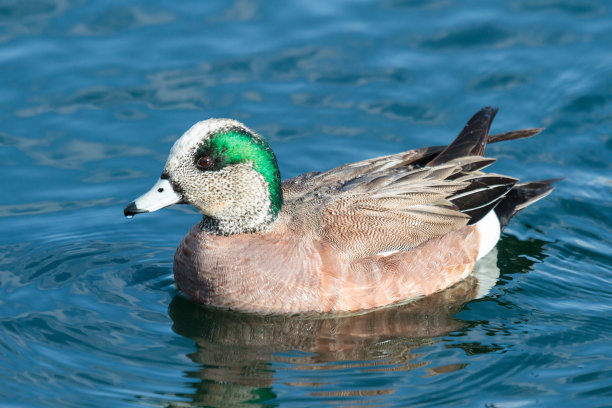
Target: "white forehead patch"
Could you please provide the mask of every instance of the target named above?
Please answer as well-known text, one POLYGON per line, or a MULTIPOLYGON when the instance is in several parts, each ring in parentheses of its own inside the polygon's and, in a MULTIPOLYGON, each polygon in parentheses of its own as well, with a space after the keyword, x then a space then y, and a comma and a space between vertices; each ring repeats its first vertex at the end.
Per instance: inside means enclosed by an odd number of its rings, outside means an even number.
POLYGON ((180 165, 180 161, 194 154, 198 147, 201 145, 202 141, 207 139, 214 133, 221 129, 232 128, 239 128, 249 131, 243 124, 233 119, 213 118, 198 122, 185 132, 174 144, 170 151, 166 166, 168 168, 175 168, 180 165))
POLYGON ((212 118, 210 119, 198 122, 185 132, 175 143, 170 151, 170 155, 177 154, 190 150, 200 145, 201 141, 220 129, 234 127, 245 129, 245 126, 241 123, 232 119, 220 119, 212 118))

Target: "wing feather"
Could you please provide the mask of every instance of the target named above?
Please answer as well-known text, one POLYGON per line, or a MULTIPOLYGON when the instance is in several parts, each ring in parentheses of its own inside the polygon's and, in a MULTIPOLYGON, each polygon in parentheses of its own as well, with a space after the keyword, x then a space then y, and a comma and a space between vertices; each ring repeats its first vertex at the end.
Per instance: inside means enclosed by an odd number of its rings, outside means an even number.
POLYGON ((512 189, 517 180, 510 177, 482 172, 484 168, 495 162, 495 159, 483 157, 486 144, 536 135, 542 129, 529 129, 489 135, 489 130, 497 109, 485 108, 475 114, 451 145, 427 147, 348 164, 323 172, 310 172, 283 182, 284 211, 293 216, 294 228, 303 228, 327 240, 349 259, 356 259, 384 252, 414 248, 430 239, 444 235, 476 222, 497 206, 512 189))

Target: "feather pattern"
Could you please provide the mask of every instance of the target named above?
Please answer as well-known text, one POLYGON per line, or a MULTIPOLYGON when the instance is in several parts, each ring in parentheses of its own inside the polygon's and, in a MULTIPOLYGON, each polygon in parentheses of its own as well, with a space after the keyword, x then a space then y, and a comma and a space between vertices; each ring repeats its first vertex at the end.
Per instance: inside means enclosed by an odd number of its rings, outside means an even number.
MULTIPOLYGON (((498 204, 518 180, 495 174, 485 174, 480 171, 496 160, 482 157, 492 120, 497 112, 496 108, 484 108, 471 119, 456 139, 423 166, 416 164, 431 152, 426 148, 419 149, 345 165, 325 172, 288 180, 283 184, 286 211, 296 219, 309 220, 308 227, 327 239, 350 260, 387 251, 406 251, 434 238, 476 223, 498 204)), ((503 140, 519 136, 524 137, 525 133, 510 132, 497 138, 503 140)))
POLYGON ((282 182, 284 204, 278 218, 264 231, 226 236, 210 234, 195 225, 180 244, 175 256, 175 274, 177 286, 196 301, 250 312, 277 313, 351 311, 376 307, 431 294, 448 287, 463 279, 470 273, 477 258, 482 238, 477 223, 494 209, 503 227, 513 214, 552 191, 552 180, 517 184, 517 178, 482 171, 496 160, 484 156, 486 144, 527 137, 539 133, 541 129, 529 129, 489 135, 489 129, 498 109, 484 108, 475 114, 453 142, 447 146, 426 147, 343 165, 323 172, 309 172, 282 182))

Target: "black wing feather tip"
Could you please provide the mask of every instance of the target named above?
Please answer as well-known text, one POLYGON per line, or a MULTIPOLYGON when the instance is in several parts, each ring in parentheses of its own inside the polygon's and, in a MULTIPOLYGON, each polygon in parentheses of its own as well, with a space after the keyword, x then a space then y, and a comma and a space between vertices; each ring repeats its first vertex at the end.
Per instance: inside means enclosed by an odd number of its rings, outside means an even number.
POLYGON ((468 224, 469 226, 478 222, 500 203, 516 184, 519 180, 509 177, 492 174, 482 176, 469 180, 470 184, 462 190, 456 192, 449 200, 453 204, 463 213, 470 217, 468 224))

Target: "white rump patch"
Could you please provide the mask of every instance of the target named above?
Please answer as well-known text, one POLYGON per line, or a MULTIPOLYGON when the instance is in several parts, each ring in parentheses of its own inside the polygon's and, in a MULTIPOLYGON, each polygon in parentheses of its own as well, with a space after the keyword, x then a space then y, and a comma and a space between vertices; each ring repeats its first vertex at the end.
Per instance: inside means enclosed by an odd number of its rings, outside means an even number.
POLYGON ((493 209, 487 215, 475 224, 480 235, 479 249, 477 259, 479 259, 483 257, 493 249, 499 240, 501 234, 501 230, 499 220, 493 209))

